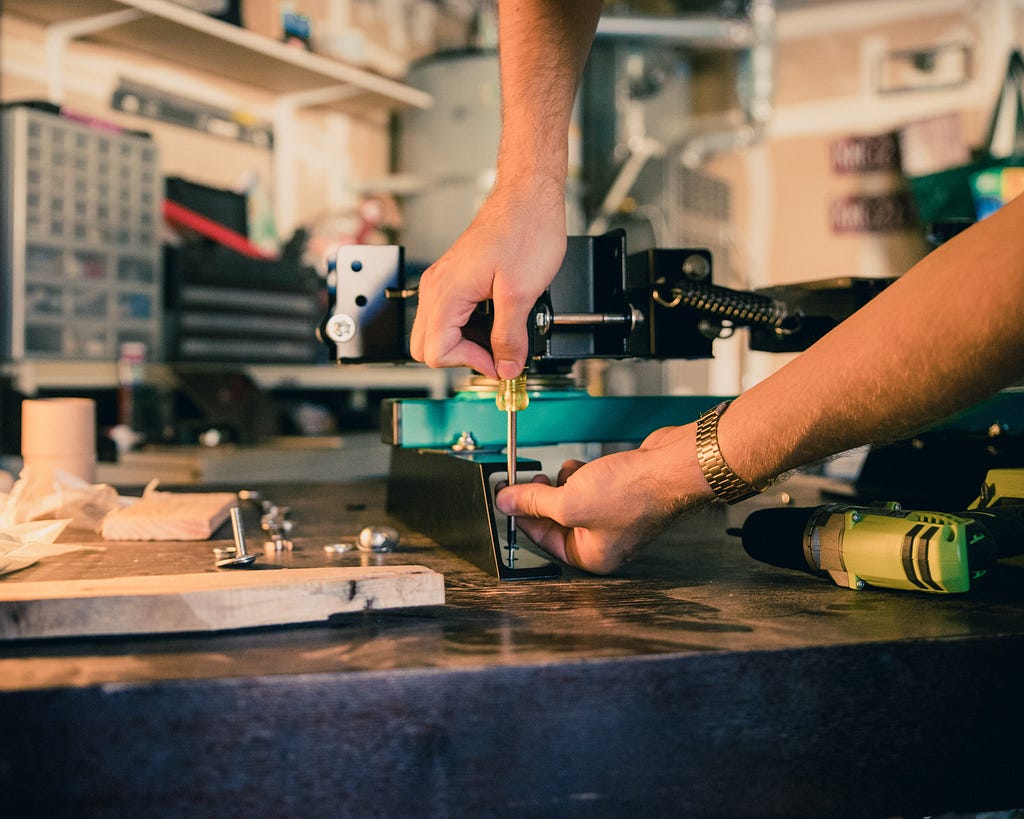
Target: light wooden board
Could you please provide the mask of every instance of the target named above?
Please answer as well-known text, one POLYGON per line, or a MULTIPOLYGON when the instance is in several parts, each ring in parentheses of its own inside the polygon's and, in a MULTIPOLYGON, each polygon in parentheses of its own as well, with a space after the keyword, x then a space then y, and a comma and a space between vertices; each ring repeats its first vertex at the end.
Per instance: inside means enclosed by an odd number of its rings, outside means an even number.
POLYGON ((0 638, 37 638, 219 631, 233 629, 323 621, 333 615, 346 612, 444 604, 443 575, 420 565, 369 567, 344 567, 268 570, 242 569, 203 573, 63 581, 0 582, 0 638))
POLYGON ((206 540, 228 518, 230 508, 239 502, 235 493, 185 493, 153 492, 130 505, 107 514, 102 522, 101 533, 105 540, 147 541, 154 540, 206 540))

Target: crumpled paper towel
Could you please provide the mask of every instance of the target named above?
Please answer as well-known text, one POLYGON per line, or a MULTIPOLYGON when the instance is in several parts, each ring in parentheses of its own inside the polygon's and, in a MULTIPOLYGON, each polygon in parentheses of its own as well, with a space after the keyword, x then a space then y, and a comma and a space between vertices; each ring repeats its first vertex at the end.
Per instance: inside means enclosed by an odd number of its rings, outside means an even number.
POLYGON ((0 529, 0 575, 26 568, 42 558, 86 548, 79 544, 55 544, 55 540, 64 530, 70 521, 65 519, 30 522, 19 524, 13 527, 0 529))
POLYGON ((8 495, 0 495, 0 531, 7 531, 12 527, 25 522, 49 519, 68 519, 70 528, 98 531, 103 518, 111 511, 120 507, 122 502, 116 490, 107 484, 91 484, 62 470, 53 470, 53 478, 32 472, 31 467, 25 467, 8 495))
POLYGON ((123 503, 115 489, 105 484, 91 484, 60 470, 53 470, 53 479, 33 474, 30 467, 25 467, 8 494, 0 493, 0 575, 26 568, 41 559, 83 549, 102 549, 102 547, 71 543, 54 543, 66 528, 97 531, 104 517, 123 503))

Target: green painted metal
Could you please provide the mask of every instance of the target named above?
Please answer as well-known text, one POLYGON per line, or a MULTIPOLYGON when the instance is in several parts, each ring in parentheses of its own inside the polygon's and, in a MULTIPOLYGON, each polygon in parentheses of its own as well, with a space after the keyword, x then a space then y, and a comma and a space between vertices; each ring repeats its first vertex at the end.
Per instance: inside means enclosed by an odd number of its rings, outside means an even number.
MULTIPOLYGON (((517 441, 520 446, 539 446, 572 443, 638 443, 655 429, 688 423, 729 396, 663 396, 593 397, 581 392, 532 393, 529 406, 520 413, 517 426, 517 441)), ((447 399, 388 399, 382 406, 382 439, 388 443, 409 448, 450 448, 464 431, 470 431, 480 448, 497 449, 505 446, 506 418, 496 407, 493 397, 485 395, 447 399)), ((1009 389, 939 424, 937 428, 983 431, 995 422, 1009 433, 1019 435, 1024 429, 1024 390, 1009 389)))
MULTIPOLYGON (((654 430, 665 426, 685 424, 694 420, 705 410, 726 399, 714 396, 663 396, 595 397, 580 394, 571 396, 532 396, 529 406, 520 413, 517 425, 518 446, 536 446, 588 442, 640 442, 654 430)), ((506 444, 506 417, 492 401, 455 399, 448 400, 424 399, 393 399, 385 401, 382 410, 382 436, 385 442, 408 448, 451 447, 463 432, 470 431, 478 445, 485 448, 500 448, 506 444)))
POLYGON ((1013 435, 1024 435, 1024 389, 1015 387, 1005 390, 989 399, 964 410, 941 423, 938 428, 975 432, 983 432, 994 424, 999 425, 1005 433, 1013 435))

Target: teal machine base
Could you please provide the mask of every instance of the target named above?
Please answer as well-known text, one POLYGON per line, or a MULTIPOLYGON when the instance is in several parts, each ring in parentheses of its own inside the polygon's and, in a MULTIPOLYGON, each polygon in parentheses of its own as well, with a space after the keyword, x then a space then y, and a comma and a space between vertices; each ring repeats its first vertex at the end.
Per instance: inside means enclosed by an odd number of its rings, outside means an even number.
MULTIPOLYGON (((508 550, 505 528, 494 505, 494 485, 498 478, 507 477, 505 415, 496 409, 493 394, 487 397, 458 397, 444 400, 416 399, 387 399, 382 408, 382 438, 393 445, 386 501, 387 512, 487 572, 503 580, 558 578, 562 571, 521 533, 515 550, 508 550), (469 435, 476 450, 455 452, 452 446, 469 435)), ((716 397, 592 397, 581 392, 531 395, 530 407, 520 412, 517 441, 520 446, 599 442, 638 442, 659 427, 687 423, 723 399, 716 397)), ((541 471, 541 464, 534 459, 517 458, 517 474, 541 471)))
MULTIPOLYGON (((519 548, 510 553, 495 511, 493 481, 507 471, 505 455, 505 415, 496 409, 492 395, 438 399, 389 399, 382 404, 382 440, 393 445, 387 503, 388 512, 472 563, 504 580, 559 577, 559 566, 532 551, 535 547, 523 536, 519 548), (456 441, 472 439, 475 451, 453 452, 456 441)), ((577 443, 638 443, 657 428, 689 423, 727 397, 723 396, 668 396, 590 397, 583 392, 532 393, 529 407, 520 413, 517 442, 522 447, 577 443)), ((1005 439, 1024 429, 1024 391, 1010 389, 938 425, 938 429, 966 432, 1000 429, 1005 439)), ((542 470, 539 461, 520 458, 517 473, 542 470)))

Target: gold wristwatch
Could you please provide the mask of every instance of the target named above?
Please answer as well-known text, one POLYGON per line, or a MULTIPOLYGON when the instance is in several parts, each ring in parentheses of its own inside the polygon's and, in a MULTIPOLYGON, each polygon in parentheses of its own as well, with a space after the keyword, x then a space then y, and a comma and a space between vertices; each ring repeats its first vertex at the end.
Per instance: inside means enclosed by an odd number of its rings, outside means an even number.
POLYGON ((728 504, 734 504, 758 494, 762 491, 736 475, 725 460, 720 449, 718 439, 718 421, 731 402, 725 401, 701 414, 697 422, 696 437, 697 459, 705 479, 718 499, 728 504))

